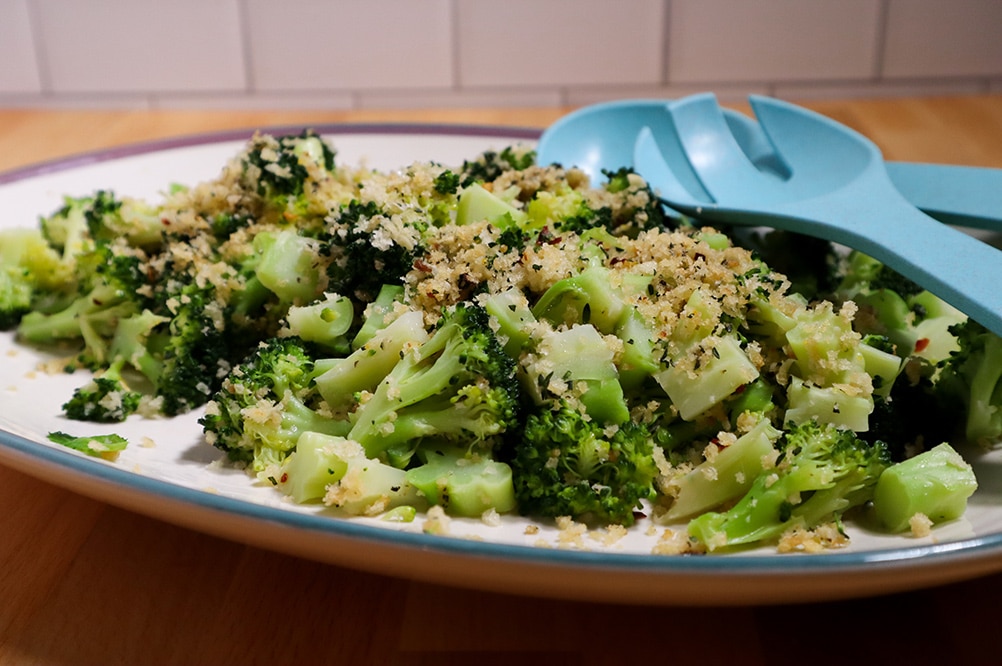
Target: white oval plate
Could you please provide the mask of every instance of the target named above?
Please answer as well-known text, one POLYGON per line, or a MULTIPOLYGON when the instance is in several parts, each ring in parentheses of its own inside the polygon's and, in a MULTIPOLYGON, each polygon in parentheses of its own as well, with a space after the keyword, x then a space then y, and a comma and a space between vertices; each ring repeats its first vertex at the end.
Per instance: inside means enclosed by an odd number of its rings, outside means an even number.
MULTIPOLYGON (((966 518, 937 528, 928 538, 878 535, 850 525, 851 546, 822 554, 778 554, 766 549, 725 556, 676 556, 651 554, 663 531, 641 522, 628 535, 609 544, 603 532, 570 537, 551 526, 508 515, 496 526, 473 520, 449 520, 447 535, 425 534, 423 517, 406 526, 373 519, 345 519, 317 506, 294 506, 273 489, 254 484, 246 474, 222 465, 220 454, 202 441, 197 412, 173 419, 147 420, 136 418, 112 427, 68 421, 59 407, 85 379, 82 375, 45 374, 36 367, 48 357, 14 343, 10 332, 0 334, 0 463, 109 503, 170 522, 234 540, 321 561, 399 577, 486 590, 584 600, 658 604, 742 604, 829 600, 892 592, 955 581, 1002 570, 1002 477, 995 469, 1002 461, 1002 452, 973 455, 981 487, 972 498, 966 518), (130 445, 115 463, 90 458, 47 442, 46 435, 55 429, 83 435, 114 431, 130 439, 130 445)), ((34 226, 39 216, 59 208, 63 194, 84 195, 104 187, 121 195, 154 198, 171 183, 191 184, 214 177, 251 132, 229 132, 133 146, 90 154, 0 174, 0 228, 34 226)), ((536 139, 538 131, 488 127, 413 125, 333 125, 314 128, 331 138, 341 163, 389 170, 427 159, 454 166, 484 150, 536 139)), ((273 134, 297 132, 302 128, 266 128, 273 134)))

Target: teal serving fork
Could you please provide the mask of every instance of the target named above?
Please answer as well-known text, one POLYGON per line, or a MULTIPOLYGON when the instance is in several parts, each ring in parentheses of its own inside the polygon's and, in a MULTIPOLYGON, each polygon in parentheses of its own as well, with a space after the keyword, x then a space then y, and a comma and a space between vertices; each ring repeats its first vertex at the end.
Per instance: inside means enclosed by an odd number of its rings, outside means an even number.
MULTIPOLYGON (((580 167, 597 181, 605 170, 614 170, 632 164, 635 137, 643 127, 657 127, 666 113, 667 99, 628 99, 600 103, 583 107, 561 118, 544 131, 536 147, 540 164, 558 163, 580 167)), ((942 222, 987 230, 1002 231, 1002 169, 953 165, 889 161, 885 164, 892 183, 911 203, 942 222)), ((760 126, 746 115, 725 108, 724 113, 729 129, 750 160, 764 171, 787 177, 781 162, 772 152, 772 147, 760 126)))
POLYGON ((889 179, 880 150, 862 135, 826 117, 779 100, 754 95, 749 100, 777 163, 778 177, 759 168, 741 148, 713 94, 702 94, 668 103, 665 117, 641 131, 634 145, 634 166, 652 185, 670 208, 694 217, 728 224, 766 226, 812 235, 855 248, 879 260, 950 303, 993 331, 1002 335, 1002 254, 996 249, 919 211, 901 195, 889 179))

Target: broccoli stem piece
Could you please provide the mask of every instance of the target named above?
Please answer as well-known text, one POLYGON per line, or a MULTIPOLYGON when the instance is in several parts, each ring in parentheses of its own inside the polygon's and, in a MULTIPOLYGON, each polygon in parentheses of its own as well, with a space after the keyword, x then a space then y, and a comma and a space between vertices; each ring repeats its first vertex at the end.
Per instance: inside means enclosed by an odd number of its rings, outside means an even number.
POLYGON ((359 444, 343 437, 314 432, 305 432, 299 438, 296 450, 283 461, 277 483, 278 487, 295 501, 301 503, 320 500, 351 515, 375 515, 400 506, 426 507, 426 503, 421 493, 408 482, 404 471, 366 457, 364 450, 359 444))
POLYGON ((487 511, 492 509, 500 513, 512 512, 516 507, 511 468, 507 464, 474 454, 470 455, 465 449, 447 448, 423 448, 419 454, 424 460, 422 464, 407 471, 406 480, 421 492, 431 504, 442 506, 449 514, 468 517, 480 517, 487 511))
POLYGON ((755 426, 730 445, 722 449, 710 460, 704 461, 673 483, 677 489, 675 498, 664 517, 668 521, 680 520, 703 512, 746 493, 763 471, 773 465, 777 452, 774 448, 774 444, 782 434, 767 418, 761 418, 755 426))
POLYGON ((363 313, 363 321, 361 326, 352 341, 352 349, 358 349, 364 345, 381 329, 386 327, 388 323, 388 318, 397 303, 403 299, 405 289, 400 285, 384 284, 380 289, 375 299, 367 305, 363 313))
POLYGON ((902 462, 892 465, 883 472, 877 482, 873 497, 873 510, 880 523, 891 532, 900 532, 908 529, 912 518, 920 513, 936 523, 957 519, 965 512, 968 499, 977 488, 977 481, 972 468, 949 444, 943 443, 902 462))
POLYGON ((333 294, 327 294, 323 299, 309 305, 299 306, 290 306, 286 318, 290 334, 317 345, 337 354, 347 354, 350 347, 347 335, 354 319, 354 304, 349 298, 333 294))
POLYGON ((710 353, 704 355, 709 359, 697 368, 690 370, 683 365, 670 365, 656 374, 655 379, 669 397, 684 420, 692 420, 726 399, 744 386, 756 380, 759 376, 758 370, 745 353, 736 337, 729 335, 716 338, 710 353))

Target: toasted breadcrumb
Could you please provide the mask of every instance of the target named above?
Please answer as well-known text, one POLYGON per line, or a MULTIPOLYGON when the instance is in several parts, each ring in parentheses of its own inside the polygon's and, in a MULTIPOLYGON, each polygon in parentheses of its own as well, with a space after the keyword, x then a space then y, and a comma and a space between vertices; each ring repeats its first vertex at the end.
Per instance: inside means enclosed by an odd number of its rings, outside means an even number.
POLYGON ((926 515, 922 513, 915 513, 909 520, 909 524, 913 537, 929 537, 932 533, 933 521, 926 515))

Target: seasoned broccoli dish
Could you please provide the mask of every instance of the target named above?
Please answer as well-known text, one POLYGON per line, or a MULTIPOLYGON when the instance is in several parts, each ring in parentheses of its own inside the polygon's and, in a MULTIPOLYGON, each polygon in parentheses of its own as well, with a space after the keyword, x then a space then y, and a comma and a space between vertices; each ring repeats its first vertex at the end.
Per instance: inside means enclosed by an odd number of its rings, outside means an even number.
POLYGON ((102 191, 68 197, 35 228, 0 232, 0 326, 79 373, 82 381, 62 407, 68 419, 105 422, 196 413, 207 443, 265 487, 341 515, 411 520, 422 510, 473 518, 509 513, 548 523, 628 528, 642 522, 676 531, 678 553, 722 553, 764 545, 792 551, 845 545, 845 523, 856 516, 893 534, 960 517, 978 483, 953 445, 993 446, 1002 436, 1002 339, 866 255, 788 233, 709 228, 664 210, 648 182, 626 167, 592 182, 574 166, 538 165, 531 147, 513 145, 475 155, 455 166, 424 161, 387 172, 340 164, 334 146, 311 130, 286 136, 254 135, 211 181, 171 188, 155 203, 102 191))

